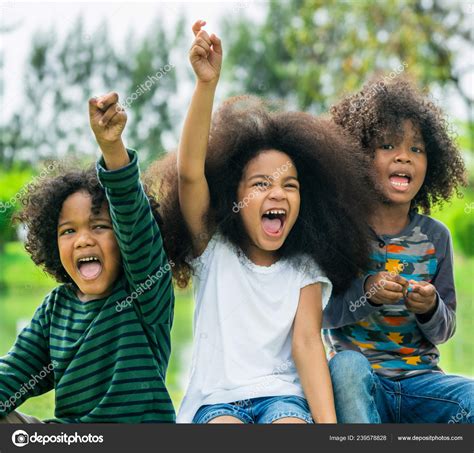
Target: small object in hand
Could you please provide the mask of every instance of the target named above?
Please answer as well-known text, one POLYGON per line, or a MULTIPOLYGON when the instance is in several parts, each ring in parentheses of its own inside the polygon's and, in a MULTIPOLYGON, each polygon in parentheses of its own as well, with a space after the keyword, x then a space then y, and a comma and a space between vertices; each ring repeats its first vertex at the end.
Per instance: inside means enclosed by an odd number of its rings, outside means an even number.
POLYGON ((413 292, 414 288, 414 287, 413 285, 409 285, 407 291, 408 292, 413 292))

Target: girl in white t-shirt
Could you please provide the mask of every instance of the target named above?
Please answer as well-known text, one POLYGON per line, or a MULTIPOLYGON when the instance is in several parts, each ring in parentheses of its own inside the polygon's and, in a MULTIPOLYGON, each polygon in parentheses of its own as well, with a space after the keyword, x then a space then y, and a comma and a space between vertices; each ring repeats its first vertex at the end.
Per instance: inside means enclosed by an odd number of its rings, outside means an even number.
POLYGON ((190 59, 197 81, 179 145, 178 155, 170 154, 149 173, 159 175, 166 248, 175 265, 174 274, 179 285, 186 286, 192 272, 196 305, 194 319, 194 345, 190 381, 178 415, 178 422, 217 423, 336 423, 331 382, 321 336, 322 311, 333 291, 341 291, 367 263, 367 245, 365 217, 369 208, 366 195, 357 191, 364 181, 364 162, 357 149, 334 124, 302 113, 269 112, 261 101, 248 97, 234 98, 224 104, 211 123, 213 99, 221 67, 222 51, 220 40, 202 30, 203 20, 193 24, 195 40, 190 51, 190 59))

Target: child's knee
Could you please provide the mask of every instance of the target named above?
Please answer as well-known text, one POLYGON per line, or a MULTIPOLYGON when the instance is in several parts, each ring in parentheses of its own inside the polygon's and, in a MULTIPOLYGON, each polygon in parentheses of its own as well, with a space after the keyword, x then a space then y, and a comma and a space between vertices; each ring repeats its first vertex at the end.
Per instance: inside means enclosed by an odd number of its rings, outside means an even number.
POLYGON ((329 362, 329 367, 332 380, 335 386, 339 384, 345 386, 349 383, 352 385, 370 378, 372 377, 372 369, 368 360, 363 354, 355 351, 347 350, 337 353, 329 362))

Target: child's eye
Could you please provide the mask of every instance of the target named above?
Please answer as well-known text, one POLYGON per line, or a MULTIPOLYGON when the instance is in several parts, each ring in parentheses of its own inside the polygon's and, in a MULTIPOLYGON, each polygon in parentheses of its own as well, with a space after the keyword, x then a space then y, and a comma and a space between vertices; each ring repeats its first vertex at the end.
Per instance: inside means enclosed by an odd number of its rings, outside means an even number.
POLYGON ((101 224, 93 226, 93 229, 110 229, 110 226, 108 225, 101 224))
POLYGON ((297 184, 291 183, 290 184, 286 184, 285 187, 293 189, 299 189, 299 186, 297 184))
POLYGON ((394 146, 390 144, 382 144, 380 147, 381 149, 386 150, 393 150, 394 148, 394 146))
POLYGON ((412 148, 411 146, 411 151, 417 153, 423 153, 423 149, 415 146, 413 146, 412 148))
POLYGON ((254 182, 253 186, 263 188, 265 188, 269 186, 268 182, 260 181, 255 183, 254 182))
POLYGON ((60 236, 61 236, 73 233, 74 231, 74 230, 70 228, 65 230, 64 229, 61 233, 60 231, 60 236))

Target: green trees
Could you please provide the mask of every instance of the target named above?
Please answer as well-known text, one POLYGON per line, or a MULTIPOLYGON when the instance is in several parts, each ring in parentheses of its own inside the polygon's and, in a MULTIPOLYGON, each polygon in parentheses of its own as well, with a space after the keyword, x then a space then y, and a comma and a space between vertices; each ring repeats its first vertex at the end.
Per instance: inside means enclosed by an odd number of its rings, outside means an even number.
MULTIPOLYGON (((367 0, 357 1, 335 0, 271 0, 268 4, 244 2, 240 10, 245 14, 223 17, 222 37, 225 44, 224 82, 220 89, 224 96, 249 92, 286 100, 290 107, 318 113, 325 112, 333 101, 346 92, 358 89, 369 75, 377 71, 392 72, 401 67, 435 90, 442 87, 446 97, 455 92, 461 97, 467 113, 468 126, 465 132, 469 138, 468 147, 474 150, 474 114, 472 92, 464 75, 473 68, 470 60, 458 58, 473 51, 472 6, 440 0, 367 0)), ((0 165, 3 170, 10 169, 15 161, 28 162, 33 165, 44 158, 78 156, 91 161, 95 147, 88 129, 86 107, 89 96, 113 89, 118 91, 127 107, 132 127, 127 128, 127 140, 140 150, 146 164, 164 151, 166 135, 177 139, 184 106, 175 102, 187 81, 177 77, 177 60, 185 67, 187 51, 191 36, 186 33, 190 20, 177 19, 177 13, 170 13, 176 21, 172 24, 158 18, 146 33, 127 33, 125 43, 113 39, 105 21, 94 31, 87 31, 81 18, 72 23, 68 35, 59 37, 54 31, 36 33, 32 41, 23 83, 25 99, 20 99, 13 114, 0 120, 0 165)), ((0 74, 0 91, 4 89, 4 75, 0 74)), ((3 55, 0 51, 0 69, 3 63, 3 55)), ((0 33, 10 33, 10 29, 1 29, 0 33)))
MULTIPOLYGON (((226 73, 235 93, 247 92, 285 98, 292 107, 320 113, 326 111, 332 102, 346 92, 358 89, 370 74, 380 71, 390 73, 405 63, 407 71, 414 75, 423 86, 454 91, 463 99, 470 125, 474 122, 472 91, 463 76, 472 69, 472 61, 460 61, 459 54, 472 55, 474 36, 472 27, 473 11, 461 3, 438 0, 368 0, 362 1, 324 0, 270 0, 263 24, 243 14, 237 22, 234 17, 228 19, 225 28, 228 32, 226 54, 226 73)), ((470 127, 470 148, 474 151, 474 135, 470 127)))
MULTIPOLYGON (((91 96, 104 93, 112 89, 119 92, 129 114, 128 143, 140 150, 141 161, 145 165, 164 152, 163 135, 176 130, 174 123, 180 119, 181 113, 176 111, 178 107, 171 102, 177 91, 177 77, 170 54, 171 49, 179 47, 184 27, 180 23, 174 32, 168 33, 162 21, 156 20, 148 32, 140 39, 130 34, 121 52, 111 43, 109 30, 105 22, 92 34, 87 33, 80 17, 72 26, 64 38, 59 39, 55 31, 36 33, 32 40, 23 83, 25 99, 19 99, 11 116, 7 118, 2 113, 0 127, 0 254, 6 241, 15 239, 14 229, 11 223, 11 217, 20 207, 19 197, 34 177, 42 172, 50 160, 91 162, 95 160, 97 147, 89 130, 87 101, 91 96)), ((0 71, 0 89, 3 94, 5 73, 0 71)), ((3 54, 0 53, 0 69, 3 63, 3 54)), ((0 30, 6 34, 10 30, 0 30)))
POLYGON ((94 155, 96 148, 89 130, 87 114, 87 101, 89 97, 114 89, 120 93, 122 102, 129 100, 126 105, 133 127, 128 128, 130 144, 140 149, 143 161, 154 159, 164 152, 162 135, 173 130, 174 120, 177 114, 171 101, 177 90, 176 72, 170 58, 170 50, 177 46, 182 35, 183 26, 176 27, 176 31, 169 33, 161 21, 157 19, 146 35, 140 39, 130 34, 122 51, 117 50, 120 45, 112 46, 109 29, 105 21, 93 34, 87 34, 82 19, 78 18, 64 38, 59 39, 54 30, 48 33, 38 32, 34 35, 25 73, 24 88, 26 98, 10 118, 3 118, 0 127, 2 138, 0 154, 0 163, 3 170, 11 168, 14 161, 22 161, 34 165, 46 158, 76 158, 90 160, 94 155))

